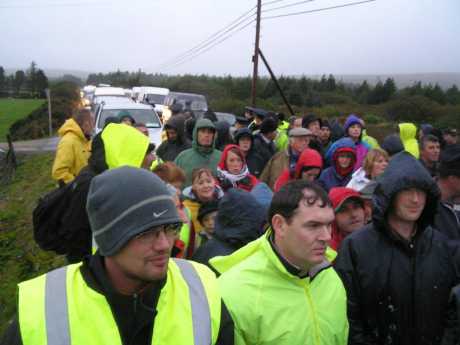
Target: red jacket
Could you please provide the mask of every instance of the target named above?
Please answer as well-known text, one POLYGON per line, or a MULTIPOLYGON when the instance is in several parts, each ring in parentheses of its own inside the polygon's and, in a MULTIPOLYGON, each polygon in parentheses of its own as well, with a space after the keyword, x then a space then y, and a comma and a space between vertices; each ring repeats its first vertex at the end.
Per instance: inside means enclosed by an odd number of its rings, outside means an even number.
POLYGON ((304 167, 315 167, 321 170, 323 166, 323 161, 321 155, 315 150, 307 148, 301 154, 296 164, 294 177, 291 179, 289 169, 285 169, 278 178, 275 183, 274 190, 276 192, 284 185, 290 181, 301 178, 302 171, 304 167))
MULTIPOLYGON (((333 187, 329 192, 329 197, 331 201, 334 211, 335 212, 338 207, 346 200, 351 197, 356 197, 361 198, 360 193, 353 189, 344 187, 333 187)), ((337 251, 340 247, 341 242, 345 238, 345 234, 341 233, 337 227, 335 220, 332 224, 332 239, 330 245, 331 248, 337 251)))
MULTIPOLYGON (((230 144, 225 146, 218 164, 218 168, 223 171, 227 171, 226 161, 228 153, 231 149, 237 149, 240 153, 239 155, 243 162, 243 168, 247 166, 244 156, 241 151, 238 145, 230 144)), ((250 192, 254 186, 261 182, 257 178, 248 172, 246 177, 236 182, 236 188, 244 190, 250 192)), ((220 187, 225 191, 233 186, 226 181, 218 173, 217 180, 220 187)))

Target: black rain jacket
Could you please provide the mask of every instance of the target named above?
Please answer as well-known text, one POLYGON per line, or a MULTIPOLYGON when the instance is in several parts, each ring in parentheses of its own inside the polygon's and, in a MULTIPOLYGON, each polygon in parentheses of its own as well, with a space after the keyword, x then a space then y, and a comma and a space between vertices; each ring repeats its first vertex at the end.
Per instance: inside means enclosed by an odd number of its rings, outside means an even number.
POLYGON ((372 223, 348 236, 342 243, 335 265, 336 270, 342 279, 347 291, 348 301, 348 315, 350 327, 349 344, 360 344, 427 345, 439 344, 445 327, 445 317, 450 291, 458 281, 457 266, 453 257, 454 253, 449 249, 446 237, 432 228, 433 220, 439 196, 439 191, 434 181, 420 163, 407 152, 403 152, 393 157, 378 183, 373 198, 374 210, 372 223), (417 231, 410 241, 404 239, 391 230, 387 222, 387 216, 393 200, 398 192, 413 187, 424 190, 427 194, 426 205, 417 223, 417 231))

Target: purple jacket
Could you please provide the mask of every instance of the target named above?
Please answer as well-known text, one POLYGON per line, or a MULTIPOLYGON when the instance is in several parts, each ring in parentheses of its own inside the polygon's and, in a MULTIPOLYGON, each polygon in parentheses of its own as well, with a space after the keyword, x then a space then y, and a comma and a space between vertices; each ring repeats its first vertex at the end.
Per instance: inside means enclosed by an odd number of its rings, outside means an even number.
MULTIPOLYGON (((362 167, 363 160, 364 160, 370 148, 368 145, 361 140, 362 135, 362 131, 361 130, 361 135, 359 141, 355 143, 356 147, 356 160, 353 171, 354 170, 355 171, 362 167)), ((347 118, 345 123, 344 126, 345 136, 348 136, 348 132, 347 132, 349 127, 355 124, 360 124, 362 129, 362 122, 360 118, 354 114, 350 114, 347 118)))

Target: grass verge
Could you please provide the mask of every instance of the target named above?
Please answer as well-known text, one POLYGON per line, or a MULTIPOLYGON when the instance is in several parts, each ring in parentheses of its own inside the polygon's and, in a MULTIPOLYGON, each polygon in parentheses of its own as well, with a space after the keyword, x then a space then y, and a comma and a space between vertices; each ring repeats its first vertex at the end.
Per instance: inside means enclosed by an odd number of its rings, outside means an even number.
POLYGON ((54 153, 20 156, 18 168, 10 184, 0 186, 0 335, 2 334, 8 322, 16 311, 17 291, 17 283, 35 277, 54 268, 64 264, 64 259, 52 253, 42 251, 34 242, 32 226, 32 212, 39 197, 55 187, 55 183, 51 178, 50 170, 54 157, 54 153))
POLYGON ((23 118, 30 114, 34 110, 44 103, 44 100, 40 99, 0 99, 0 141, 6 141, 6 135, 8 132, 11 125, 18 120, 23 118))

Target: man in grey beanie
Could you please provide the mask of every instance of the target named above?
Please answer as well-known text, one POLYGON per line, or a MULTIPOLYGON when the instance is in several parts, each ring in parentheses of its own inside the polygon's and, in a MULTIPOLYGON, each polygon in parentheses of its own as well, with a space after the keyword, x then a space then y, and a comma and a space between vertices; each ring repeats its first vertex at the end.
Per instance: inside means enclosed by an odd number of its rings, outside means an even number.
POLYGON ((69 265, 23 283, 19 285, 19 314, 7 330, 0 344, 134 344, 145 345, 154 343, 165 344, 233 344, 233 323, 219 293, 214 273, 205 266, 191 261, 170 258, 171 251, 182 225, 171 194, 162 180, 147 170, 125 166, 107 171, 93 178, 89 191, 86 206, 93 235, 99 248, 86 262, 69 265))

